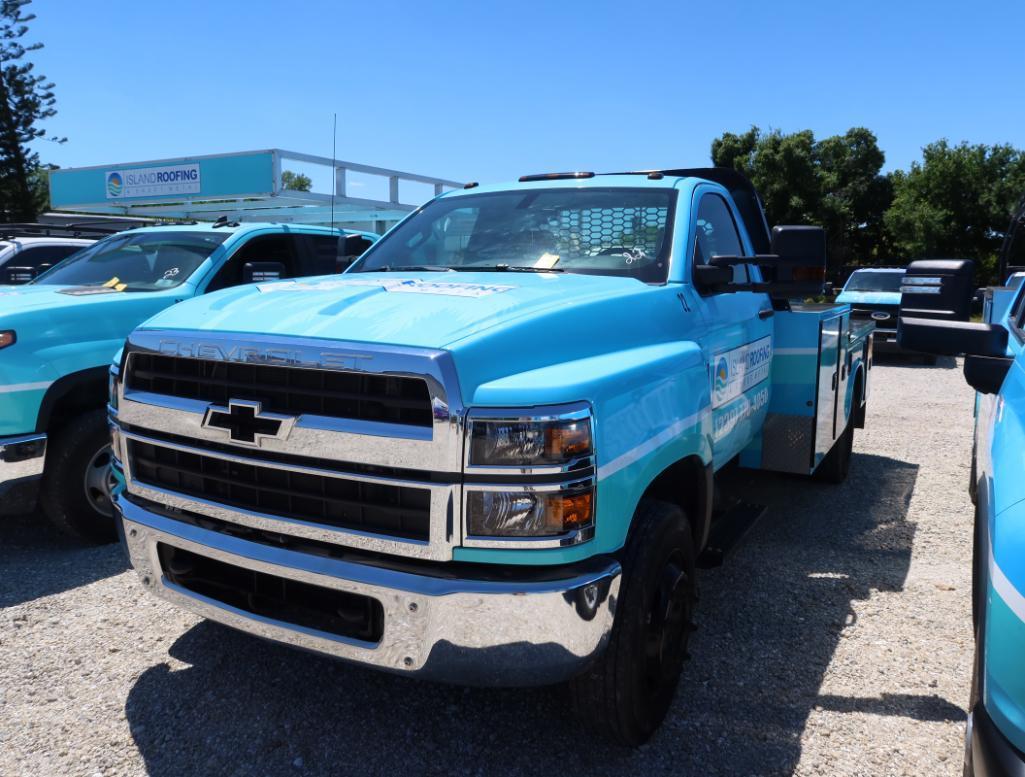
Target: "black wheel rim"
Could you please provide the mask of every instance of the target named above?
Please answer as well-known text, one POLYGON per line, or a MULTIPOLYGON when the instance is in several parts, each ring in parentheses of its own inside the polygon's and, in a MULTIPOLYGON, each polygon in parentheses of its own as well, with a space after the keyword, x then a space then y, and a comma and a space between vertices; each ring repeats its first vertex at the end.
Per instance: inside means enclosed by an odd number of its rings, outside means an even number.
POLYGON ((84 488, 86 500, 96 512, 105 517, 113 517, 112 494, 115 483, 112 470, 112 450, 109 444, 96 451, 87 464, 84 477, 84 488))
POLYGON ((645 634, 645 675, 649 689, 654 690, 665 687, 666 683, 674 680, 684 659, 691 629, 693 601, 691 577, 686 572, 681 552, 676 551, 667 558, 660 573, 647 616, 645 634))

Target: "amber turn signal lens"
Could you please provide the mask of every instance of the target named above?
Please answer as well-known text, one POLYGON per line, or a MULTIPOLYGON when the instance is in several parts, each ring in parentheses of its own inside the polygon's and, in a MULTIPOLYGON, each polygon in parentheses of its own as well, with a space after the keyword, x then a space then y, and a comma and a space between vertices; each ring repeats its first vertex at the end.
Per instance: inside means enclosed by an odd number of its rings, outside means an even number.
POLYGON ((561 514, 562 531, 569 531, 591 525, 593 518, 593 491, 569 495, 562 495, 553 499, 554 506, 561 514))
POLYGON ((5 331, 0 331, 0 349, 10 346, 16 342, 16 333, 12 330, 7 330, 5 331))
POLYGON ((577 457, 589 455, 592 451, 590 424, 586 421, 578 421, 573 423, 559 426, 552 426, 547 429, 548 436, 547 448, 551 460, 566 460, 577 457))

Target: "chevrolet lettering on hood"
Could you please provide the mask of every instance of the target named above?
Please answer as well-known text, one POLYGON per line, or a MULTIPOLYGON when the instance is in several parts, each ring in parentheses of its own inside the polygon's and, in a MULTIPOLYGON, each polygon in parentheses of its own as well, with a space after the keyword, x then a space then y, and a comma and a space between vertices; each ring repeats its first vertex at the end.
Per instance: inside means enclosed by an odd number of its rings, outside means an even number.
POLYGON ((288 366, 317 366, 335 369, 345 369, 358 370, 361 364, 365 364, 373 359, 373 355, 326 351, 320 352, 315 360, 311 361, 308 354, 286 348, 239 346, 227 346, 216 343, 186 342, 171 340, 162 340, 159 344, 159 352, 163 355, 220 361, 288 366))

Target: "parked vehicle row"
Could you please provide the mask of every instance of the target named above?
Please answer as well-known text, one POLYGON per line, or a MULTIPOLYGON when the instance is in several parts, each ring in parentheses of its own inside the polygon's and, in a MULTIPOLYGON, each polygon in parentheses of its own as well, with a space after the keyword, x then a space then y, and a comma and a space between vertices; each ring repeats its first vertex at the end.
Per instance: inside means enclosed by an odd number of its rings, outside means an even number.
POLYGON ((754 187, 740 174, 717 168, 613 174, 552 174, 444 193, 395 226, 344 275, 238 286, 167 308, 134 330, 112 368, 111 418, 118 521, 131 562, 147 590, 184 608, 250 633, 396 673, 482 686, 570 683, 578 715, 611 740, 638 746, 658 728, 675 693, 696 612, 699 557, 732 517, 715 499, 717 477, 731 464, 841 482, 849 470, 854 429, 863 425, 871 371, 871 323, 852 321, 848 305, 790 303, 788 299, 822 289, 825 235, 816 227, 767 227, 754 187))
POLYGON ((105 409, 109 398, 109 363, 133 328, 157 312, 195 296, 256 281, 337 272, 346 256, 353 258, 377 237, 371 234, 277 224, 220 224, 160 226, 124 231, 85 246, 26 285, 0 287, 0 491, 5 505, 29 504, 37 491, 45 514, 62 529, 89 540, 111 540, 116 536, 109 490, 112 484, 110 446, 105 409))

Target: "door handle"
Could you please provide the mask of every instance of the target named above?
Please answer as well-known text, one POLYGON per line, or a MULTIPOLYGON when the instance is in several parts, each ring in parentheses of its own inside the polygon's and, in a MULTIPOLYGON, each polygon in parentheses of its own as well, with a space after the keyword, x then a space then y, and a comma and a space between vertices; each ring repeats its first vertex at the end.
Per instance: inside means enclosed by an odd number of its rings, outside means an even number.
POLYGON ((834 372, 832 375, 832 391, 836 391, 838 384, 838 373, 834 372))
POLYGON ((770 318, 774 315, 774 310, 770 308, 768 309, 763 309, 758 311, 758 317, 763 320, 770 318))

